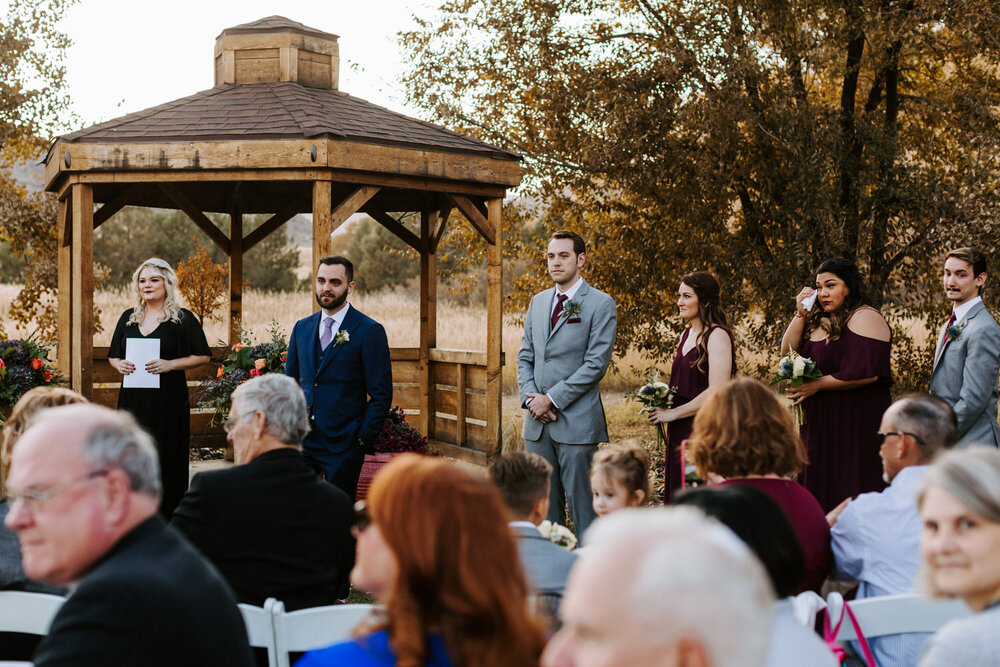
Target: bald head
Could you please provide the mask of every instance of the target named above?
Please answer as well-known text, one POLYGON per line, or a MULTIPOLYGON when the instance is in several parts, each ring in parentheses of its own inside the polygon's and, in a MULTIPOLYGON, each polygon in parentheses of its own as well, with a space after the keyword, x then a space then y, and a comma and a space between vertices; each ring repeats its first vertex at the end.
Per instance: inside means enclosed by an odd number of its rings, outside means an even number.
POLYGON ((58 584, 67 584, 76 580, 126 533, 156 512, 160 486, 156 451, 151 439, 129 415, 93 405, 75 405, 42 411, 19 441, 12 457, 8 488, 11 507, 4 524, 19 536, 25 571, 31 578, 58 584))

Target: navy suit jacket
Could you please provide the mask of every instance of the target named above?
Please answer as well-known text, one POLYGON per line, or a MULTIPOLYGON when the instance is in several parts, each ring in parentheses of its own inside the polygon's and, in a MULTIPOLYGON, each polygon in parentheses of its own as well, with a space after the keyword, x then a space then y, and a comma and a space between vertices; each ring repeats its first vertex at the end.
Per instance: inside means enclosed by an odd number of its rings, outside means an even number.
POLYGON ((298 381, 305 395, 313 429, 302 444, 342 454, 361 442, 369 452, 373 448, 391 404, 393 390, 389 349, 385 330, 380 324, 351 306, 345 316, 340 329, 349 335, 349 341, 338 345, 331 344, 324 353, 322 361, 318 361, 318 340, 321 311, 297 321, 290 336, 286 364, 286 374, 298 381))

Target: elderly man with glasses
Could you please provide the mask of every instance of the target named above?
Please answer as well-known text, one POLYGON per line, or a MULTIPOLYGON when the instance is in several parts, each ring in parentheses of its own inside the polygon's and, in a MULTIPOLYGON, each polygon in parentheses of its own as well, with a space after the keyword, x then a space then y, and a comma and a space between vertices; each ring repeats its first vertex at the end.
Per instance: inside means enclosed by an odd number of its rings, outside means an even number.
MULTIPOLYGON (((890 406, 883 415, 878 435, 883 439, 879 452, 883 465, 884 480, 891 485, 881 492, 860 494, 855 500, 847 499, 826 516, 831 525, 831 541, 835 562, 835 575, 840 579, 858 581, 857 599, 914 592, 914 585, 921 560, 919 545, 922 523, 916 507, 916 492, 930 462, 941 451, 954 445, 957 432, 956 414, 945 400, 932 395, 915 394, 902 397, 890 406)), ((917 665, 927 634, 912 634, 873 639, 870 643, 879 666, 917 665)))
POLYGON ((34 665, 117 666, 251 666, 252 659, 242 618, 230 589, 215 570, 186 541, 166 526, 157 513, 161 490, 156 451, 152 441, 130 415, 91 405, 75 405, 44 410, 20 439, 12 457, 7 493, 11 508, 4 523, 19 536, 25 573, 34 580, 75 587, 34 655, 34 665))
POLYGON ((285 375, 267 374, 247 381, 234 391, 229 417, 225 425, 228 441, 233 445, 236 467, 200 473, 193 478, 191 486, 175 511, 171 525, 181 531, 220 571, 233 588, 239 601, 259 606, 270 596, 283 601, 287 610, 332 604, 346 595, 348 577, 354 561, 354 542, 349 532, 353 516, 351 502, 344 491, 319 479, 302 457, 300 447, 310 427, 305 398, 297 383, 285 375))

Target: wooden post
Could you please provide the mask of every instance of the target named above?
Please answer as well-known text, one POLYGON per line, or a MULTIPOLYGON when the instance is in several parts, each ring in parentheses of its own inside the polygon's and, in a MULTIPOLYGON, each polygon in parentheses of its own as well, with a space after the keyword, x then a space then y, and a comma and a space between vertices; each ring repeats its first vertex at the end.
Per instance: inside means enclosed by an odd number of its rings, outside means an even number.
POLYGON ((487 349, 486 428, 487 433, 493 443, 487 453, 487 461, 501 454, 501 444, 502 358, 503 296, 502 291, 502 198, 488 200, 487 205, 488 219, 495 233, 494 243, 487 245, 487 349))
MULTIPOLYGON (((436 347, 436 299, 437 295, 436 256, 432 248, 433 233, 437 223, 437 212, 426 208, 421 213, 420 244, 421 248, 420 295, 420 337, 419 341, 420 395, 420 431, 430 439, 435 438, 434 417, 435 412, 433 380, 429 355, 429 350, 436 347)), ((459 431, 464 426, 459 423, 459 431)))
MULTIPOLYGON (((330 254, 330 243, 332 211, 332 185, 330 181, 315 181, 313 185, 312 203, 313 225, 312 260, 312 273, 314 278, 311 289, 315 291, 315 282, 319 259, 330 254)), ((319 308, 318 304, 313 298, 313 307, 315 313, 319 308)))
POLYGON ((58 277, 57 288, 57 367, 64 378, 71 379, 72 369, 72 307, 74 302, 72 291, 72 207, 71 203, 72 193, 65 198, 58 201, 57 220, 58 233, 57 250, 58 277))
POLYGON ((93 205, 93 192, 91 184, 78 184, 71 185, 72 209, 71 268, 71 290, 73 304, 70 341, 71 359, 71 387, 90 400, 93 396, 93 205))
POLYGON ((229 346, 234 345, 238 340, 238 329, 242 321, 243 254, 243 228, 242 213, 237 199, 233 203, 230 219, 230 246, 229 271, 230 297, 229 301, 230 311, 229 346))

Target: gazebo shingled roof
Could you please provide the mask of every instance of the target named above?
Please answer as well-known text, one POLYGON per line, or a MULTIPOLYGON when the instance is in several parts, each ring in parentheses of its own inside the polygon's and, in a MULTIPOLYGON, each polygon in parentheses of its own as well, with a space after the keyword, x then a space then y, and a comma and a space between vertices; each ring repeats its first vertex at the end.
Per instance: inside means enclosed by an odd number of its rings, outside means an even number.
MULTIPOLYGON (((498 450, 500 433, 501 231, 502 201, 507 189, 520 183, 520 158, 516 153, 377 106, 338 90, 339 47, 336 36, 276 15, 223 30, 216 41, 214 64, 216 84, 213 88, 59 137, 46 155, 46 187, 60 198, 59 364, 75 388, 108 402, 107 389, 94 390, 94 383, 115 381, 92 342, 93 230, 125 205, 182 209, 230 258, 231 338, 242 312, 242 254, 298 213, 313 213, 313 258, 328 254, 330 233, 357 211, 366 213, 421 253, 420 348, 394 351, 395 402, 418 414, 421 431, 449 453, 482 463, 498 450), (487 352, 439 350, 436 345, 436 250, 446 226, 461 214, 488 244, 487 352), (243 234, 243 214, 268 213, 272 217, 249 234, 243 234), (411 230, 390 213, 419 212, 420 230, 411 230), (230 214, 228 235, 204 215, 207 210, 230 214)), ((193 433, 200 433, 193 416, 193 433)))

